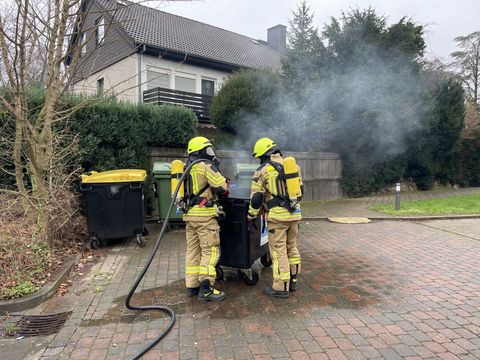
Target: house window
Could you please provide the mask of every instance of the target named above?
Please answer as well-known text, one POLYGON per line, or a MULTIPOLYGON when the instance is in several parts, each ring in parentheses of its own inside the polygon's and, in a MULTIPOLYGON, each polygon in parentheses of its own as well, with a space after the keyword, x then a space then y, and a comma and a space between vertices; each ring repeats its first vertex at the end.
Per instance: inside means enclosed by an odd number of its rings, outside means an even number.
POLYGON ((101 78, 97 80, 97 90, 98 94, 103 94, 104 90, 104 78, 101 78))
POLYGON ((96 21, 96 44, 97 46, 102 44, 104 40, 105 34, 105 24, 104 17, 102 17, 96 21))
POLYGON ((163 72, 155 71, 151 70, 147 70, 147 88, 148 90, 159 87, 161 88, 165 88, 169 89, 170 87, 170 74, 163 72))
POLYGON ((177 90, 196 93, 196 80, 194 79, 184 77, 180 76, 175 76, 175 89, 177 90))
POLYGON ((80 48, 80 57, 84 56, 86 53, 86 34, 84 31, 81 35, 80 48))
POLYGON ((215 81, 212 80, 202 79, 202 93, 203 95, 214 96, 215 88, 215 81))

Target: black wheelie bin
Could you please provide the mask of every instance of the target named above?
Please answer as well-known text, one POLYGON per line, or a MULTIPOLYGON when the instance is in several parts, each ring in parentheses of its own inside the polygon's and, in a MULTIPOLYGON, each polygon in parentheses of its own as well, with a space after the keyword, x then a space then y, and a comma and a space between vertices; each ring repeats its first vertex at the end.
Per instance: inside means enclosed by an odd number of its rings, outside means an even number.
POLYGON ((81 175, 81 182, 80 187, 84 200, 84 207, 87 219, 89 240, 87 244, 88 248, 97 248, 107 240, 131 237, 136 237, 139 246, 145 246, 144 236, 148 231, 145 225, 146 203, 146 187, 145 183, 147 176, 146 170, 126 169, 101 172, 92 172, 81 175))
MULTIPOLYGON (((268 229, 262 215, 249 225, 247 219, 248 210, 250 201, 250 186, 252 177, 257 165, 243 164, 237 164, 235 180, 235 183, 232 183, 229 196, 218 201, 226 213, 225 219, 219 221, 220 226, 221 254, 218 265, 228 267, 237 268, 245 282, 249 285, 255 285, 259 279, 259 274, 252 269, 253 263, 260 258, 264 266, 270 266, 268 243, 268 229)), ((220 267, 217 267, 220 279, 223 273, 220 267)))

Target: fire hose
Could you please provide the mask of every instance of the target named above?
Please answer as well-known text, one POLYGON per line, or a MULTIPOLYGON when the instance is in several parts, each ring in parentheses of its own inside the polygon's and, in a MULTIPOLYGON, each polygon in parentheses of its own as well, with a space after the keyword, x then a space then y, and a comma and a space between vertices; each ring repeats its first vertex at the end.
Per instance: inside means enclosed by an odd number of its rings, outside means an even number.
POLYGON ((167 211, 163 224, 153 249, 145 265, 126 298, 125 303, 126 308, 130 310, 143 311, 154 310, 164 312, 170 317, 170 321, 165 329, 152 341, 143 349, 137 354, 130 359, 135 360, 140 358, 157 344, 170 332, 174 325, 176 320, 175 312, 169 306, 151 305, 144 306, 136 305, 132 305, 130 302, 135 292, 150 266, 159 248, 162 239, 168 225, 170 214, 172 210, 180 188, 187 175, 195 164, 202 162, 212 163, 211 161, 204 159, 198 159, 189 164, 181 176, 174 192, 172 196, 172 200, 167 211))

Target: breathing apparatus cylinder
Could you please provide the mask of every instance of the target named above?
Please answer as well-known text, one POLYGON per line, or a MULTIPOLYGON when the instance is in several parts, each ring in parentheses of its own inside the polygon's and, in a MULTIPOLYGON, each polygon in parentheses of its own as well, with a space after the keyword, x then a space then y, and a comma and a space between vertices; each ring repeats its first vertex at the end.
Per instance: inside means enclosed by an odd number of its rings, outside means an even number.
POLYGON ((284 172, 285 174, 287 191, 290 201, 296 204, 301 196, 302 196, 300 183, 300 179, 297 166, 296 161, 293 157, 286 157, 283 161, 284 172))
MULTIPOLYGON (((180 160, 174 160, 171 164, 171 188, 172 196, 174 196, 179 180, 182 175, 184 171, 184 162, 180 160)), ((184 192, 184 183, 182 182, 179 189, 176 199, 174 199, 174 200, 177 204, 179 200, 183 199, 185 195, 184 192)))

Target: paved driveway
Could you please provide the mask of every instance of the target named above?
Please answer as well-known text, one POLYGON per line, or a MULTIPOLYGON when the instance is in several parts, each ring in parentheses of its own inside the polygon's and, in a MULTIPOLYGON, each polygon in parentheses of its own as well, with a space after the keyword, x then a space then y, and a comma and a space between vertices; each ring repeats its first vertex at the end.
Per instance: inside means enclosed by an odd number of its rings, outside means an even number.
MULTIPOLYGON (((480 358, 480 220, 458 220, 450 223, 451 230, 446 222, 411 223, 407 222, 374 222, 369 224, 347 225, 319 222, 304 223, 301 230, 301 248, 303 256, 303 272, 299 281, 300 289, 287 300, 265 298, 261 290, 271 280, 271 270, 263 269, 260 284, 249 288, 241 280, 233 278, 219 285, 228 293, 224 303, 205 305, 186 297, 183 290, 184 234, 181 230, 168 234, 137 298, 139 302, 146 304, 157 303, 171 305, 178 313, 178 322, 171 334, 144 358, 161 359, 212 359, 217 358, 248 359, 293 358, 297 359, 430 358, 480 358), (456 230, 469 227, 468 233, 456 230)), ((159 332, 166 320, 156 313, 135 314, 123 308, 124 298, 147 256, 148 250, 138 248, 132 243, 112 246, 102 259, 77 282, 67 297, 57 298, 37 310, 46 312, 72 310, 72 314, 63 330, 57 335, 36 339, 44 348, 32 352, 32 358, 113 359, 128 358, 159 332)), ((0 349, 3 359, 19 359, 10 349, 18 348, 22 340, 1 340, 0 349)))

